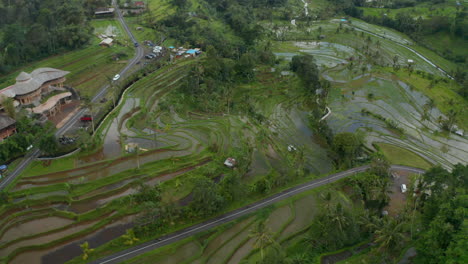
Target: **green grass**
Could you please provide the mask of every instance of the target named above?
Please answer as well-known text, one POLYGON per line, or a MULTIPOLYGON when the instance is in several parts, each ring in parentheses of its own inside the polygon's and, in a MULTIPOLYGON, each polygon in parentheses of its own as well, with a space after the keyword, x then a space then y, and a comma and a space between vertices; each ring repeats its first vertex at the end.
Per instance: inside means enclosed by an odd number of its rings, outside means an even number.
POLYGON ((384 143, 377 143, 378 146, 383 153, 387 158, 391 164, 403 165, 415 167, 424 169, 428 169, 433 166, 427 161, 420 156, 408 150, 392 145, 384 143))
MULTIPOLYGON (((139 263, 155 263, 155 261, 167 261, 163 263, 165 263, 175 257, 174 255, 177 254, 178 250, 193 244, 200 248, 199 244, 196 240, 194 236, 187 238, 182 240, 158 249, 144 253, 137 257, 126 261, 122 262, 122 264, 139 263)), ((171 262, 174 263, 180 263, 178 262, 171 262)), ((73 263, 72 261, 68 263, 73 263)))
POLYGON ((461 88, 455 81, 448 81, 448 83, 440 82, 431 86, 431 81, 419 75, 414 73, 410 76, 406 70, 402 70, 393 73, 410 86, 423 93, 434 101, 437 108, 443 113, 447 115, 450 110, 453 109, 458 113, 456 117, 456 123, 461 129, 468 130, 468 101, 461 97, 456 91, 461 88))
MULTIPOLYGON (((439 54, 446 56, 446 55, 451 56, 457 56, 465 59, 467 56, 467 52, 466 47, 468 47, 468 41, 458 37, 452 37, 449 33, 445 32, 439 32, 431 35, 423 36, 421 42, 423 45, 432 49, 439 54)), ((449 70, 455 70, 454 68, 449 70)))
POLYGON ((457 11, 455 5, 447 5, 443 4, 439 5, 435 5, 427 3, 428 4, 423 4, 413 7, 408 7, 396 9, 389 9, 366 7, 360 7, 359 9, 363 10, 363 16, 375 16, 380 17, 386 14, 386 16, 391 18, 395 18, 398 13, 406 13, 410 14, 413 18, 417 19, 421 16, 424 20, 433 16, 440 16, 455 17, 457 11))
POLYGON ((42 161, 34 161, 23 171, 22 176, 25 177, 35 176, 39 175, 48 174, 61 171, 68 170, 75 168, 76 166, 74 157, 70 157, 72 158, 65 158, 54 160, 51 161, 50 165, 46 166, 45 165, 46 163, 42 161))

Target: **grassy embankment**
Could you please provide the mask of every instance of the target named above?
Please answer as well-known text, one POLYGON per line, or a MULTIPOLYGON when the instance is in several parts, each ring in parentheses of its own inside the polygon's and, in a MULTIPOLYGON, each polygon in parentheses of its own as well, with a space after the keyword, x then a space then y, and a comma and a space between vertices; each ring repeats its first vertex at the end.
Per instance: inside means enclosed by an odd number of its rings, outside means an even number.
POLYGON ((428 162, 418 155, 408 150, 395 146, 388 144, 382 143, 378 143, 377 145, 384 155, 388 160, 391 164, 402 165, 410 166, 424 169, 428 169, 433 166, 428 162))

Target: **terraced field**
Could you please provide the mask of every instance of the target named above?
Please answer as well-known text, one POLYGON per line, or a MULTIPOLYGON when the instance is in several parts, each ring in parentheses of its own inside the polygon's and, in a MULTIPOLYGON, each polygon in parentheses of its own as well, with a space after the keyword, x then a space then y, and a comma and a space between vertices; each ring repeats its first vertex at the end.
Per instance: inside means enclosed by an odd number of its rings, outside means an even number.
MULTIPOLYGON (((10 188, 10 203, 0 208, 0 261, 16 263, 64 262, 81 254, 80 244, 88 240, 92 249, 122 235, 138 214, 130 195, 138 192, 140 182, 151 186, 161 184, 163 200, 173 200, 186 203, 192 189, 189 179, 197 175, 206 175, 206 167, 221 169, 220 178, 229 170, 221 165, 227 157, 238 155, 237 149, 250 148, 248 170, 242 181, 248 184, 273 171, 286 171, 287 145, 303 146, 306 166, 312 178, 332 171, 333 166, 325 148, 315 142, 308 121, 309 111, 300 104, 302 98, 293 92, 294 79, 281 76, 280 71, 287 68, 286 63, 278 65, 278 69, 260 68, 256 72, 258 81, 237 88, 233 97, 242 99, 245 93, 255 101, 254 107, 267 121, 261 124, 250 116, 227 113, 208 114, 191 111, 170 101, 169 95, 182 84, 190 66, 196 63, 196 59, 181 59, 144 77, 127 89, 118 105, 97 130, 103 141, 103 149, 89 156, 67 158, 66 166, 74 169, 63 170, 61 166, 54 172, 33 169, 10 188), (54 224, 45 227, 45 222, 54 224), (126 150, 137 149, 136 153, 126 150)), ((279 56, 287 59, 299 53, 313 54, 322 70, 322 76, 333 84, 328 99, 332 113, 326 120, 335 133, 361 130, 367 133, 368 146, 372 149, 374 143, 383 143, 404 148, 421 157, 421 163, 441 164, 446 167, 468 160, 468 140, 464 137, 440 134, 437 120, 446 116, 434 106, 424 112, 429 98, 411 87, 404 79, 387 67, 393 61, 392 54, 402 52, 401 59, 414 58, 407 51, 397 50, 383 39, 377 48, 376 39, 372 39, 372 49, 383 51, 375 62, 364 59, 362 39, 353 41, 359 33, 350 32, 339 35, 330 34, 323 42, 284 42, 275 44, 279 56), (396 127, 389 126, 389 119, 396 123, 396 127), (357 63, 349 68, 350 61, 357 63)), ((150 260, 160 263, 236 263, 258 259, 259 253, 250 234, 255 222, 260 220, 252 216, 218 230, 144 255, 127 263, 146 263, 150 260)), ((296 197, 288 203, 278 205, 262 215, 275 240, 281 243, 288 243, 307 228, 316 211, 316 193, 296 197)), ((437 75, 441 73, 415 57, 415 69, 437 75)), ((80 80, 79 74, 92 69, 72 63, 77 75, 70 76, 71 82, 80 80)), ((322 23, 324 32, 336 30, 336 22, 322 23)), ((100 63, 107 61, 100 48, 90 47, 102 56, 100 63)), ((290 34, 294 36, 306 33, 297 31, 290 34)), ((108 55, 116 50, 106 49, 108 55)), ((126 245, 113 245, 122 248, 126 245)))
MULTIPOLYGON (((333 167, 324 150, 311 140, 312 132, 308 129, 306 112, 295 107, 284 97, 270 96, 259 109, 271 119, 271 130, 267 130, 246 116, 219 114, 213 115, 191 112, 176 112, 175 107, 161 108, 160 103, 166 100, 166 95, 179 86, 188 68, 196 60, 180 60, 145 77, 126 90, 120 103, 98 130, 103 139, 103 149, 90 156, 68 158, 64 168, 74 168, 46 174, 47 168, 36 171, 30 169, 27 177, 22 177, 10 190, 11 203, 1 209, 3 231, 0 235, 0 251, 4 259, 13 263, 49 261, 65 254, 67 259, 80 254, 79 244, 88 241, 93 248, 123 234, 137 213, 129 200, 129 195, 137 193, 140 181, 149 185, 162 184, 164 200, 184 200, 190 193, 192 188, 188 179, 203 172, 205 166, 221 167, 225 157, 236 154, 232 150, 250 144, 254 149, 248 175, 243 180, 250 182, 270 172, 272 168, 281 169, 282 156, 288 144, 307 144, 306 158, 310 172, 316 175, 328 173, 333 167), (129 146, 137 146, 140 154, 136 155, 126 151, 129 146), (48 220, 57 223, 46 229, 38 229, 48 220), (260 142, 256 135, 261 130, 267 136, 260 142), (182 188, 174 188, 176 179, 184 183, 182 188), (216 145, 218 150, 214 153, 209 148, 216 145), (135 169, 139 163, 140 169, 135 169)), ((284 225, 275 218, 269 223, 275 228, 284 225)), ((224 258, 224 253, 219 256, 215 254, 209 259, 224 258)), ((186 247, 187 252, 195 249, 196 245, 186 247)), ((258 94, 265 93, 259 87, 258 94)), ((237 253, 233 259, 241 257, 237 253)), ((35 164, 38 168, 43 165, 35 164)))
POLYGON ((274 207, 268 208, 262 212, 254 216, 244 218, 233 223, 226 224, 207 234, 187 239, 176 244, 159 249, 142 255, 134 259, 123 262, 127 264, 134 263, 145 263, 151 260, 154 263, 193 263, 197 264, 208 263, 233 263, 255 263, 255 259, 259 258, 259 251, 255 244, 255 239, 252 235, 256 222, 264 222, 268 231, 277 243, 286 245, 290 241, 304 232, 309 226, 315 213, 318 209, 316 205, 317 191, 313 191, 303 195, 291 198, 289 201, 281 203, 274 207))
MULTIPOLYGON (((393 54, 400 54, 401 57, 415 60, 415 69, 437 75, 441 74, 438 70, 423 61, 394 45, 388 40, 381 39, 379 45, 373 48, 379 51, 379 60, 368 59, 359 47, 364 42, 357 37, 352 40, 346 36, 352 31, 346 33, 334 34, 329 31, 330 35, 325 41, 305 42, 289 42, 278 44, 277 49, 277 55, 289 60, 294 54, 305 53, 312 54, 322 69, 322 76, 332 83, 329 100, 332 113, 327 120, 330 127, 336 132, 354 132, 362 129, 367 135, 366 141, 369 147, 374 143, 382 142, 405 148, 419 155, 432 164, 439 164, 448 168, 457 163, 465 163, 468 158, 468 139, 454 134, 443 135, 440 131, 439 120, 447 118, 447 103, 451 99, 444 99, 433 92, 428 92, 431 98, 421 92, 426 90, 419 82, 423 79, 417 74, 413 74, 414 78, 408 77, 408 73, 399 72, 395 74, 387 67, 381 67, 389 64, 393 54), (444 110, 445 114, 435 106, 428 107, 431 99, 444 110), (392 128, 392 123, 398 128, 400 132, 392 128)), ((452 107, 459 108, 458 123, 463 128, 466 124, 466 102, 461 101, 452 107), (465 106, 460 109, 459 105, 465 106)), ((385 31, 387 36, 395 41, 406 41, 403 35, 385 31)), ((440 88, 438 94, 445 88, 447 96, 453 92, 447 87, 452 85, 449 80, 447 85, 440 88)), ((369 30, 374 30, 373 26, 360 21, 358 25, 369 30)), ((459 99, 455 94, 451 102, 459 99)), ((363 40, 368 37, 364 35, 363 40)))

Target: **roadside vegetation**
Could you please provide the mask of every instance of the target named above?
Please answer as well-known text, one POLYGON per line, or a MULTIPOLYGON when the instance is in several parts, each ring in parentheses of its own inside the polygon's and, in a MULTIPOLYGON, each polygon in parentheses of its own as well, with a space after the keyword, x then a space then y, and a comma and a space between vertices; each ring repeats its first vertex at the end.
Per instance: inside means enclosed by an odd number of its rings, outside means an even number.
POLYGON ((466 224, 461 213, 467 207, 461 202, 467 186, 462 184, 467 166, 457 166, 453 172, 449 173, 440 168, 435 168, 418 178, 414 176, 408 192, 416 192, 416 196, 407 196, 397 218, 381 215, 388 202, 397 196, 390 191, 391 179, 389 175, 378 174, 378 169, 311 191, 293 197, 239 220, 147 253, 125 262, 126 263, 144 263, 150 260, 159 263, 321 263, 329 261, 337 263, 356 263, 380 261, 397 262, 409 251, 417 250, 418 254, 412 261, 416 263, 446 263, 462 261, 467 257, 463 249, 463 235, 466 231, 466 224), (455 194, 454 198, 441 198, 428 194, 430 190, 434 192, 446 183, 443 196, 455 194), (433 209, 442 204, 444 209, 433 209))

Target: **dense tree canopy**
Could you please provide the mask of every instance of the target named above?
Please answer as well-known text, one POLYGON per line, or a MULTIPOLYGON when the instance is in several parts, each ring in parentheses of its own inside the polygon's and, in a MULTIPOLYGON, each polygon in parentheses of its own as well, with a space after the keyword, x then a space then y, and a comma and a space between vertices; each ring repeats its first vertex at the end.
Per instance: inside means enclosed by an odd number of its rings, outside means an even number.
POLYGON ((302 81, 305 89, 307 93, 315 94, 316 90, 320 88, 321 86, 319 74, 319 70, 316 64, 313 55, 298 55, 293 57, 290 66, 292 71, 294 71, 302 81))
POLYGON ((0 73, 8 71, 14 67, 24 63, 68 49, 73 49, 81 46, 88 42, 90 38, 92 29, 89 23, 86 14, 91 15, 96 7, 106 5, 110 1, 104 0, 38 0, 20 1, 2 0, 0 7, 0 29, 3 33, 0 37, 0 73))

